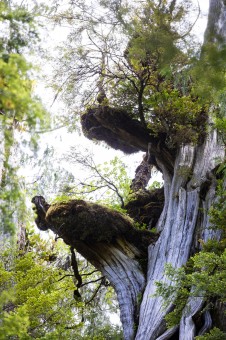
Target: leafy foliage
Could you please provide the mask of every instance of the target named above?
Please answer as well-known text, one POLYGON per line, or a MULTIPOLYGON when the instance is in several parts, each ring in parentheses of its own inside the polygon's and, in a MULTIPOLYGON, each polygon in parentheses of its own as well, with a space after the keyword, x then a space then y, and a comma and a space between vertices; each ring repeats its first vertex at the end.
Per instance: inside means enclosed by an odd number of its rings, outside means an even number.
POLYGON ((31 67, 26 61, 24 57, 20 55, 11 53, 8 58, 7 62, 2 59, 0 61, 0 81, 1 95, 0 108, 2 116, 2 123, 9 128, 16 124, 20 125, 20 121, 22 124, 21 129, 26 129, 26 126, 31 127, 35 125, 37 119, 42 119, 44 114, 44 110, 40 103, 36 100, 32 98, 32 81, 29 77, 28 72, 31 68, 31 67))
POLYGON ((25 2, 19 5, 15 2, 10 2, 6 0, 2 0, 0 6, 0 21, 4 29, 0 39, 0 47, 1 51, 4 51, 4 57, 7 61, 8 56, 12 53, 17 54, 23 54, 24 48, 28 46, 31 47, 33 42, 37 40, 38 36, 37 29, 37 23, 34 18, 40 14, 41 5, 40 7, 34 3, 28 8, 25 2))
POLYGON ((129 4, 123 0, 114 4, 109 1, 101 1, 95 6, 90 3, 73 3, 73 8, 68 3, 68 8, 64 13, 60 11, 53 16, 53 20, 71 25, 68 43, 62 48, 54 84, 72 110, 78 114, 90 106, 95 106, 99 95, 104 93, 105 98, 101 105, 106 105, 123 108, 133 117, 140 120, 144 126, 148 128, 150 132, 155 134, 164 133, 168 136, 167 142, 170 147, 189 142, 196 143, 201 141, 205 132, 207 113, 212 97, 207 100, 197 96, 196 76, 192 74, 192 70, 197 67, 197 50, 195 46, 195 40, 191 32, 194 23, 189 22, 189 14, 193 8, 190 1, 185 2, 165 1, 148 1, 144 3, 139 1, 129 4), (78 99, 74 107, 74 97, 78 99), (67 73, 67 78, 63 75, 67 73))
POLYGON ((28 63, 23 55, 24 48, 32 44, 32 40, 37 39, 37 30, 35 30, 35 16, 29 10, 22 6, 11 6, 8 1, 2 1, 0 5, 0 22, 4 30, 0 40, 0 124, 1 130, 2 172, 0 176, 0 184, 1 188, 0 195, 1 206, 0 211, 1 221, 1 230, 13 232, 15 219, 16 218, 15 207, 18 212, 24 213, 24 200, 22 191, 19 183, 17 171, 21 149, 18 142, 21 138, 25 142, 28 138, 29 133, 34 132, 30 135, 31 145, 36 146, 34 135, 35 126, 42 124, 47 113, 38 99, 33 96, 32 66, 28 63), (17 156, 14 154, 16 149, 17 156))
POLYGON ((1 318, 0 337, 6 336, 9 337, 18 335, 21 338, 43 338, 48 339, 56 337, 69 336, 71 333, 70 327, 77 324, 79 328, 80 322, 75 320, 73 310, 76 306, 75 301, 73 304, 72 295, 74 285, 70 277, 67 277, 62 281, 63 270, 49 265, 48 260, 48 251, 44 242, 37 235, 33 235, 30 239, 31 245, 35 242, 36 253, 29 251, 25 253, 10 252, 7 248, 1 256, 1 276, 2 280, 1 289, 1 295, 2 307, 1 318))
POLYGON ((202 336, 198 336, 194 338, 197 340, 222 340, 226 339, 226 337, 225 333, 224 333, 217 328, 215 326, 210 332, 202 336))
POLYGON ((26 242, 20 251, 11 251, 11 244, 8 248, 1 245, 0 272, 0 301, 1 305, 0 320, 0 338, 2 339, 6 337, 10 339, 16 336, 20 339, 48 339, 63 338, 90 339, 89 334, 93 334, 93 338, 98 337, 99 332, 102 339, 102 334, 106 333, 109 339, 116 338, 120 339, 120 331, 117 327, 110 329, 108 323, 108 317, 104 315, 105 321, 103 321, 103 316, 98 309, 98 305, 104 306, 112 304, 112 292, 110 289, 105 297, 104 286, 99 287, 99 283, 96 279, 96 271, 93 269, 81 259, 82 274, 85 278, 83 287, 81 288, 84 301, 78 298, 73 297, 75 286, 73 279, 73 273, 67 267, 68 260, 62 255, 66 250, 61 244, 57 243, 53 240, 44 241, 41 237, 31 231, 26 242), (87 289, 89 281, 92 288, 87 289))
MULTIPOLYGON (((178 5, 173 1, 135 1, 129 5, 123 1, 100 0, 97 7, 88 2, 71 0, 66 12, 56 12, 53 18, 56 22, 66 22, 72 26, 67 44, 59 52, 59 67, 56 76, 57 82, 52 86, 57 90, 56 98, 61 92, 71 109, 71 121, 76 120, 80 113, 96 103, 101 89, 105 91, 106 99, 99 105, 108 105, 125 108, 132 118, 139 119, 152 134, 166 134, 169 148, 185 143, 196 143, 202 141, 201 127, 205 126, 209 109, 212 104, 222 103, 215 118, 216 125, 225 140, 225 113, 223 100, 225 84, 222 76, 225 72, 224 50, 218 52, 211 43, 201 53, 200 63, 196 61, 197 51, 191 41, 190 31, 192 24, 187 25, 190 2, 182 2, 178 5), (216 97, 216 91, 210 91, 210 97, 206 97, 207 90, 213 87, 221 94, 216 97), (204 75, 197 81, 197 76, 200 72, 204 75), (209 72, 201 72, 206 66, 209 72)), ((104 282, 93 273, 83 259, 79 259, 82 269, 82 275, 89 278, 82 287, 83 302, 72 298, 75 284, 72 280, 70 270, 66 271, 54 259, 60 252, 53 253, 52 244, 48 244, 32 233, 29 238, 29 246, 23 251, 7 250, 1 254, 0 267, 0 338, 48 339, 61 338, 91 339, 121 339, 118 327, 110 329, 106 313, 100 314, 101 306, 110 306, 113 294, 110 288, 105 296, 104 282), (91 280, 91 291, 85 288, 91 280)), ((6 32, 0 40, 0 119, 2 131, 4 161, 0 195, 1 211, 1 227, 12 230, 16 217, 15 210, 23 215, 25 211, 23 206, 24 198, 17 174, 17 164, 12 165, 14 160, 12 152, 18 130, 21 134, 40 126, 46 113, 39 101, 33 97, 32 67, 22 55, 37 37, 34 15, 23 6, 11 8, 7 0, 0 3, 0 21, 4 26, 6 32)), ((225 302, 225 274, 226 270, 225 233, 223 229, 221 241, 211 241, 203 245, 203 251, 193 257, 187 267, 177 270, 168 265, 167 272, 171 285, 159 283, 157 291, 169 301, 176 302, 176 308, 167 318, 169 325, 176 324, 186 301, 189 296, 203 294, 207 302, 213 297, 225 302)), ((63 195, 76 198, 85 196, 119 209, 123 208, 129 192, 129 181, 123 163, 117 158, 101 166, 95 164, 91 158, 76 155, 76 162, 95 172, 84 182, 78 183, 75 194, 74 178, 69 172, 62 189, 63 195)), ((225 193, 224 189, 212 213, 213 223, 222 230, 225 226, 225 193)), ((214 328, 205 339, 219 338, 222 334, 214 328)))

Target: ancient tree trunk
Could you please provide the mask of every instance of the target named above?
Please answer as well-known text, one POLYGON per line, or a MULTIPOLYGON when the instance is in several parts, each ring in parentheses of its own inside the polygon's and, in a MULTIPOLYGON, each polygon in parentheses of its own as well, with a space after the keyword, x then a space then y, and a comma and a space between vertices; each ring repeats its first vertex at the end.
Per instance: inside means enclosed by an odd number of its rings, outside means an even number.
MULTIPOLYGON (((155 226, 158 232, 155 236, 148 231, 137 231, 134 227, 134 222, 121 214, 100 206, 79 200, 50 206, 39 196, 33 198, 38 214, 36 222, 41 230, 51 229, 73 248, 75 248, 106 276, 114 287, 118 297, 125 340, 188 339, 193 339, 195 335, 202 334, 211 326, 211 316, 208 311, 204 312, 203 324, 197 328, 192 318, 205 307, 202 298, 189 298, 185 308, 179 325, 170 330, 166 330, 165 316, 174 306, 169 306, 164 310, 162 297, 154 297, 156 281, 167 282, 164 270, 165 264, 169 263, 177 269, 185 264, 191 255, 200 250, 199 239, 205 240, 218 236, 210 227, 208 211, 216 198, 216 171, 218 164, 225 158, 225 149, 209 118, 208 130, 202 141, 196 145, 188 144, 172 149, 167 146, 166 135, 153 134, 138 121, 133 119, 122 110, 99 105, 88 110, 82 117, 82 125, 85 135, 92 139, 103 140, 113 147, 131 153, 141 150, 147 153, 138 170, 131 187, 134 192, 133 200, 127 204, 127 212, 137 221, 144 222, 151 228, 155 226), (162 189, 150 193, 144 188, 150 177, 151 166, 155 166, 162 172, 164 179, 164 198, 162 189), (148 260, 148 270, 146 271, 146 260, 148 260)), ((217 42, 221 47, 225 39, 226 3, 222 0, 211 0, 209 22, 205 36, 207 42, 217 42)))
MULTIPOLYGON (((152 221, 151 227, 156 224, 158 234, 153 234, 148 231, 135 230, 133 220, 117 212, 102 206, 80 200, 76 200, 48 205, 42 196, 33 197, 33 202, 36 206, 38 216, 36 220, 37 226, 42 230, 51 229, 69 245, 74 248, 104 274, 115 289, 119 303, 125 340, 139 339, 143 340, 170 339, 178 331, 180 340, 191 339, 201 331, 202 326, 196 331, 192 317, 203 308, 203 302, 201 298, 190 298, 185 309, 180 325, 170 330, 166 330, 165 315, 173 308, 162 309, 162 297, 153 297, 156 281, 167 281, 164 272, 165 263, 170 263, 177 268, 183 265, 194 252, 200 250, 199 238, 205 241, 215 235, 209 227, 208 211, 215 198, 216 184, 216 168, 219 161, 223 159, 225 151, 219 140, 215 130, 210 130, 204 143, 198 146, 187 145, 182 147, 178 150, 175 158, 173 171, 168 170, 172 167, 154 152, 155 161, 164 174, 164 201, 162 189, 151 192, 144 190, 145 176, 148 181, 150 173, 147 171, 146 156, 141 165, 145 170, 138 169, 136 179, 132 184, 139 187, 138 191, 134 193, 134 198, 127 206, 128 211, 134 219, 146 223, 152 221), (146 271, 148 260, 148 273, 146 271), (142 294, 143 298, 140 307, 142 294)), ((210 316, 207 312, 202 327, 211 322, 210 316)))
MULTIPOLYGON (((135 339, 149 340, 150 339, 170 339, 177 331, 177 338, 182 340, 189 339, 194 339, 195 335, 201 334, 208 329, 211 324, 209 313, 205 313, 203 329, 196 329, 195 324, 192 317, 199 311, 202 310, 203 304, 202 298, 190 298, 185 308, 180 324, 173 329, 166 331, 164 316, 173 308, 169 305, 166 311, 162 307, 162 301, 161 297, 153 297, 152 295, 155 291, 155 281, 167 281, 167 279, 164 274, 164 265, 169 262, 175 267, 179 267, 186 263, 189 257, 196 251, 200 249, 198 239, 206 240, 217 236, 213 230, 209 229, 210 224, 209 219, 208 212, 216 197, 216 182, 215 171, 217 164, 223 160, 225 156, 225 148, 218 136, 216 131, 210 129, 203 144, 199 146, 188 145, 181 147, 176 156, 173 173, 170 174, 163 161, 156 158, 157 162, 164 175, 165 205, 160 218, 157 224, 157 228, 161 233, 159 238, 155 245, 149 246, 149 253, 147 282, 141 306, 139 328, 135 339)), ((226 5, 224 0, 211 0, 207 29, 205 35, 205 43, 211 42, 218 43, 219 49, 225 42, 226 32, 225 28, 226 22, 226 5)))
MULTIPOLYGON (((216 131, 211 131, 208 135, 205 142, 202 146, 193 147, 188 145, 181 148, 178 152, 175 163, 173 176, 161 165, 164 174, 165 204, 162 214, 158 222, 157 227, 161 234, 156 244, 149 247, 149 256, 147 282, 141 307, 139 328, 137 334, 136 339, 165 339, 169 339, 173 332, 173 330, 160 337, 166 329, 164 319, 165 316, 172 306, 168 306, 167 310, 162 309, 162 298, 152 296, 156 289, 155 282, 168 280, 164 274, 164 267, 166 263, 170 263, 176 268, 181 266, 186 263, 190 255, 199 249, 199 244, 198 239, 202 239, 205 241, 213 235, 213 231, 209 230, 209 222, 208 211, 215 198, 216 181, 214 171, 218 162, 224 155, 224 148, 220 146, 216 131)), ((202 305, 202 301, 198 299, 190 302, 193 306, 187 316, 188 309, 186 309, 180 325, 180 339, 192 339, 194 335, 194 324, 191 317, 198 312, 202 305)), ((178 331, 175 327, 174 331, 178 331)))
MULTIPOLYGON (((164 136, 155 137, 152 133, 147 134, 143 126, 130 119, 121 111, 117 116, 118 120, 112 118, 117 114, 116 110, 102 107, 97 107, 83 116, 82 124, 88 138, 95 138, 106 141, 109 145, 127 152, 132 152, 138 149, 147 151, 149 144, 149 152, 152 158, 152 163, 160 169, 164 178, 164 208, 156 226, 160 234, 158 241, 149 246, 148 269, 146 287, 144 293, 139 316, 139 324, 136 339, 142 340, 169 339, 177 333, 177 339, 193 339, 195 335, 200 334, 207 330, 211 322, 209 312, 204 313, 203 327, 197 330, 192 317, 203 308, 203 302, 201 298, 189 298, 179 326, 167 331, 164 319, 166 314, 171 310, 173 306, 168 306, 167 310, 163 310, 161 297, 153 297, 156 281, 166 281, 164 270, 165 264, 169 263, 177 268, 185 264, 190 256, 200 249, 199 239, 205 240, 218 236, 210 228, 208 212, 216 197, 216 167, 225 158, 225 149, 215 130, 211 128, 212 124, 209 120, 209 129, 201 145, 184 145, 176 150, 170 150, 164 142, 164 136)), ((205 35, 205 44, 212 43, 217 44, 219 50, 225 43, 226 5, 224 0, 211 0, 207 29, 205 35)))
MULTIPOLYGON (((225 151, 219 140, 215 130, 210 130, 204 143, 199 146, 186 145, 181 147, 176 154, 173 171, 168 170, 172 168, 155 154, 155 161, 164 174, 164 191, 165 201, 161 189, 152 192, 144 191, 145 177, 149 178, 149 172, 145 170, 141 177, 141 168, 137 173, 137 183, 143 183, 135 194, 134 200, 127 205, 128 212, 136 219, 136 210, 134 206, 139 210, 139 217, 157 221, 156 227, 159 233, 154 235, 148 231, 135 230, 133 220, 117 212, 93 203, 77 200, 50 205, 46 203, 43 197, 37 196, 33 198, 33 202, 36 206, 38 216, 36 222, 41 230, 51 229, 73 248, 74 248, 104 274, 115 289, 119 303, 125 340, 139 339, 143 340, 158 339, 170 339, 175 332, 179 332, 179 339, 193 339, 197 333, 192 317, 203 308, 203 302, 201 298, 190 298, 185 309, 180 325, 170 330, 166 330, 165 315, 173 308, 162 309, 162 297, 153 297, 156 281, 167 281, 164 272, 165 263, 170 263, 177 268, 183 265, 194 252, 200 250, 199 238, 204 241, 214 236, 214 232, 209 229, 209 222, 208 211, 215 198, 216 182, 215 172, 218 162, 223 159, 225 151), (143 207, 139 207, 138 203, 143 202, 143 207), (139 326, 135 335, 135 326, 139 326), (146 272, 147 261, 148 259, 148 272, 146 272), (147 257, 148 247, 150 252, 147 257), (143 294, 141 306, 140 301, 143 294)), ((211 320, 210 316, 207 312, 203 325, 211 320)), ((144 171, 148 165, 143 161, 144 171)))

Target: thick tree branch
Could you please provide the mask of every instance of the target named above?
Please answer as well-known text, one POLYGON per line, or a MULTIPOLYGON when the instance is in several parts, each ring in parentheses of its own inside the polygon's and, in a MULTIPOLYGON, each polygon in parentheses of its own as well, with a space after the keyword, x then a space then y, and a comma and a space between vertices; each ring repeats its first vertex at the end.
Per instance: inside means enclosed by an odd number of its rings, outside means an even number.
POLYGON ((76 285, 77 289, 81 287, 82 285, 82 278, 79 272, 78 267, 77 261, 76 259, 75 252, 73 247, 70 248, 71 254, 71 264, 74 274, 75 279, 76 277, 77 283, 76 285))
MULTIPOLYGON (((134 322, 137 322, 137 314, 139 307, 139 301, 138 296, 142 293, 145 281, 147 252, 149 244, 154 243, 158 237, 157 235, 145 230, 137 230, 134 226, 134 221, 118 212, 96 204, 86 202, 82 200, 76 200, 50 205, 45 216, 45 225, 44 227, 43 211, 39 204, 48 206, 43 197, 37 196, 31 200, 35 203, 37 212, 41 214, 41 218, 36 219, 37 226, 41 225, 41 230, 45 230, 49 228, 61 237, 65 242, 71 246, 73 267, 76 279, 78 280, 77 288, 83 284, 75 262, 73 250, 74 248, 100 271, 109 280, 116 291, 121 309, 121 317, 123 324, 129 327, 124 327, 125 335, 125 339, 132 339, 134 332, 134 322)), ((78 290, 75 290, 76 298, 78 295, 78 290)))
POLYGON ((132 153, 140 151, 144 151, 147 152, 149 144, 149 153, 154 156, 153 160, 156 159, 155 164, 160 163, 164 163, 168 171, 172 172, 173 170, 175 155, 175 150, 169 150, 165 144, 166 134, 160 134, 156 136, 150 131, 142 126, 141 122, 130 117, 124 110, 112 108, 106 106, 104 107, 94 107, 88 110, 81 118, 81 122, 84 134, 91 139, 102 140, 115 149, 119 149, 127 153, 132 153))

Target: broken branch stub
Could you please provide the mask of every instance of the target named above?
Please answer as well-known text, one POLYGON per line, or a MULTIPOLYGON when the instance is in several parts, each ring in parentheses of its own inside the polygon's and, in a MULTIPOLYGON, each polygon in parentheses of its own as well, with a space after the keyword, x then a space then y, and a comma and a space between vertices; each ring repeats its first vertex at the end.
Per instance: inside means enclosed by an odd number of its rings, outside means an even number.
POLYGON ((139 305, 140 297, 144 290, 145 284, 147 257, 147 250, 149 245, 157 240, 158 236, 146 230, 137 230, 134 226, 134 221, 130 218, 118 212, 103 206, 81 200, 73 200, 49 205, 42 196, 35 196, 32 200, 36 207, 37 214, 36 223, 39 229, 44 230, 50 229, 61 237, 65 243, 73 247, 84 257, 98 269, 109 280, 116 291, 120 307, 121 319, 124 331, 124 338, 129 340, 134 338, 134 326, 138 323, 139 305))

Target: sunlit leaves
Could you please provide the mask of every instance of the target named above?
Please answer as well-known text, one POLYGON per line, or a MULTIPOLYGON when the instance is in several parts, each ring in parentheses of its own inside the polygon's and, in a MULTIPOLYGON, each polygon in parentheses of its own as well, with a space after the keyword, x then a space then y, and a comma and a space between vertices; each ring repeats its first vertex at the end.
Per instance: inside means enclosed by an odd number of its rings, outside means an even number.
POLYGON ((1 163, 2 172, 0 175, 0 215, 1 223, 0 227, 2 231, 15 231, 15 222, 19 215, 24 213, 24 193, 22 189, 23 184, 19 180, 17 172, 22 150, 21 144, 19 148, 18 140, 23 140, 24 144, 29 140, 32 145, 36 147, 37 145, 34 132, 37 126, 48 125, 48 116, 45 109, 37 98, 33 95, 34 82, 32 78, 32 66, 25 58, 22 54, 24 50, 25 46, 31 45, 37 36, 35 29, 35 17, 38 12, 33 14, 25 7, 3 1, 0 8, 0 19, 2 27, 5 29, 0 40, 0 120, 1 142, 1 152, 2 156, 1 163), (29 135, 32 131, 33 135, 29 135))
MULTIPOLYGON (((155 133, 166 133, 168 146, 173 147, 186 143, 196 144, 202 142, 207 126, 207 117, 211 104, 219 105, 218 91, 224 89, 225 57, 224 47, 220 49, 212 43, 206 42, 202 49, 192 34, 192 29, 200 13, 198 6, 190 1, 167 1, 135 1, 129 5, 126 1, 101 1, 95 5, 91 2, 73 4, 71 15, 73 23, 69 37, 70 41, 66 47, 59 63, 56 79, 60 82, 59 87, 69 106, 74 107, 73 112, 79 114, 89 105, 96 105, 98 94, 98 85, 101 78, 108 100, 108 105, 115 107, 122 107, 130 114, 155 133), (101 65, 103 54, 105 58, 104 73, 101 65), (79 40, 76 33, 80 29, 79 40), (110 12, 108 16, 103 15, 110 12)), ((64 15, 61 11, 62 21, 67 20, 68 12, 64 15)), ((217 119, 217 125, 222 131, 223 123, 217 119)))
MULTIPOLYGON (((6 267, 4 263, 7 259, 7 253, 1 257, 1 277, 0 302, 2 305, 0 321, 0 335, 11 336, 19 335, 25 339, 36 338, 43 336, 51 337, 58 336, 68 336, 71 334, 70 327, 80 327, 80 321, 76 319, 72 309, 77 307, 73 297, 74 284, 70 276, 67 276, 62 280, 65 271, 54 266, 50 266, 48 261, 33 252, 28 252, 24 254, 13 252, 14 258, 11 259, 11 264, 6 267)), ((44 246, 41 240, 36 237, 36 248, 44 246)))
POLYGON ((30 66, 22 56, 15 54, 11 54, 8 61, 6 62, 2 59, 0 59, 0 85, 1 97, 0 101, 1 119, 5 126, 9 128, 16 124, 22 124, 29 127, 34 126, 38 119, 42 119, 45 113, 44 109, 40 103, 32 98, 32 80, 29 79, 28 75, 28 71, 30 68, 30 66))
MULTIPOLYGON (((84 109, 84 104, 91 105, 95 102, 98 90, 98 78, 102 77, 104 87, 111 103, 118 106, 125 106, 125 99, 131 94, 133 110, 134 116, 139 117, 137 110, 139 94, 143 100, 146 95, 151 96, 154 87, 149 87, 153 74, 156 82, 162 70, 168 68, 172 72, 187 65, 187 56, 180 43, 187 39, 176 31, 183 26, 188 13, 188 4, 173 5, 171 1, 162 2, 154 1, 128 3, 123 1, 102 1, 95 6, 87 1, 83 4, 77 3, 71 7, 70 16, 73 20, 67 46, 63 48, 60 56, 56 78, 59 82, 59 88, 66 100, 68 105, 74 106, 80 104, 80 110, 84 109), (103 54, 105 58, 104 73, 101 67, 103 54), (141 93, 142 87, 147 88, 146 94, 141 93), (119 88, 118 94, 115 88, 119 88), (74 101, 75 95, 78 101, 74 101), (78 20, 78 13, 81 14, 78 20)), ((62 17, 62 21, 67 20, 68 14, 62 12, 58 14, 62 17)), ((74 111, 79 112, 77 107, 74 111)))
POLYGON ((31 48, 34 43, 38 40, 38 36, 37 23, 35 17, 40 14, 41 4, 39 6, 32 1, 30 1, 29 6, 25 1, 20 4, 15 1, 10 2, 6 0, 2 0, 0 4, 0 21, 2 29, 2 33, 0 39, 0 46, 1 54, 3 50, 4 59, 7 59, 11 53, 21 54, 25 47, 29 46, 31 48))
POLYGON ((27 333, 29 326, 29 319, 27 311, 25 306, 20 306, 15 313, 13 310, 8 313, 4 312, 1 314, 2 320, 0 326, 0 339, 4 339, 6 337, 13 337, 17 336, 20 339, 28 339, 30 338, 27 333))
POLYGON ((0 339, 18 336, 22 339, 64 339, 68 338, 89 339, 92 332, 94 338, 101 339, 102 333, 114 337, 111 339, 120 339, 120 327, 110 328, 108 315, 116 312, 115 297, 112 287, 104 288, 108 286, 107 281, 100 277, 100 273, 79 256, 77 258, 79 270, 82 275, 83 284, 80 290, 82 298, 74 298, 74 293, 76 281, 70 268, 70 256, 68 264, 68 251, 66 246, 58 240, 57 242, 51 238, 45 240, 31 230, 28 230, 28 239, 19 252, 1 245, 0 270, 0 339))

